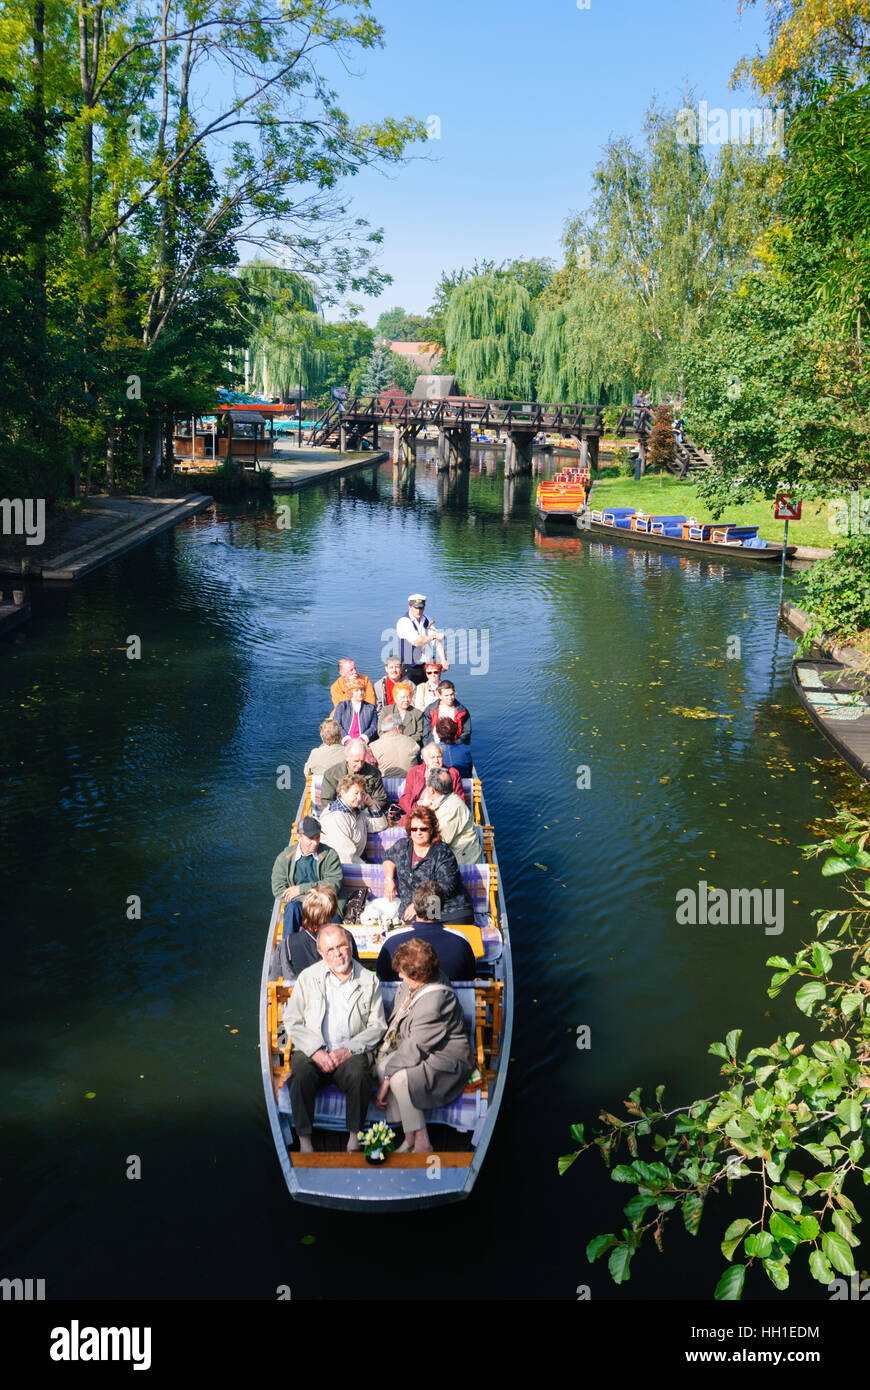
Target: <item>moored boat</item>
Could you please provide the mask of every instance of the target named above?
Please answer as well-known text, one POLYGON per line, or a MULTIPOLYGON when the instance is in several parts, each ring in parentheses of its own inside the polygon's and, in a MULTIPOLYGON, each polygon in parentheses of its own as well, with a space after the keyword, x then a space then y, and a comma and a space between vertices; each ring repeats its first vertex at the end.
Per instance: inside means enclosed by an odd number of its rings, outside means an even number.
POLYGON ((556 473, 552 479, 540 481, 536 491, 535 504, 539 521, 544 525, 548 519, 563 520, 574 520, 584 512, 590 481, 590 474, 587 468, 569 466, 556 473))
POLYGON ((800 703, 815 725, 846 763, 864 780, 870 782, 870 677, 834 661, 805 659, 801 658, 792 662, 791 679, 800 703))
MULTIPOLYGON (((698 522, 695 518, 682 515, 648 515, 628 506, 586 510, 576 516, 578 529, 619 539, 624 541, 744 561, 767 562, 782 560, 782 545, 770 542, 758 536, 758 528, 725 522, 698 522)), ((797 547, 788 546, 786 556, 792 555, 797 547)))
MULTIPOLYGON (((261 981, 260 1020, 261 1065, 267 1109, 279 1159, 291 1195, 298 1201, 339 1208, 370 1211, 424 1208, 462 1200, 471 1192, 490 1142, 506 1080, 512 1025, 512 983, 509 933, 492 827, 489 823, 480 782, 475 773, 464 786, 484 853, 483 863, 459 869, 474 906, 474 922, 452 929, 464 932, 472 947, 478 971, 473 981, 453 983, 462 1007, 476 1060, 476 1072, 458 1100, 426 1115, 433 1143, 433 1153, 390 1153, 385 1163, 372 1167, 362 1154, 324 1148, 309 1155, 296 1150, 288 1087, 292 1058, 282 1026, 282 1010, 293 989, 292 981, 271 977, 274 954, 283 933, 283 902, 276 898, 271 914, 261 981)), ((377 897, 383 893, 383 860, 386 850, 405 832, 389 828, 369 835, 364 864, 343 865, 345 890, 355 891, 364 885, 377 897)), ((313 1118, 320 1142, 346 1129, 343 1095, 336 1086, 325 1086, 320 1093, 313 1118)), ((378 924, 366 927, 345 923, 354 935, 361 962, 373 966, 386 935, 378 924)), ((319 814, 320 777, 309 778, 297 812, 297 824, 306 815, 319 814)), ((404 787, 404 779, 384 778, 388 799, 397 801, 404 787)), ((389 1014, 397 985, 381 982, 385 1011, 389 1014)), ((385 1117, 371 1104, 366 1125, 385 1117)))

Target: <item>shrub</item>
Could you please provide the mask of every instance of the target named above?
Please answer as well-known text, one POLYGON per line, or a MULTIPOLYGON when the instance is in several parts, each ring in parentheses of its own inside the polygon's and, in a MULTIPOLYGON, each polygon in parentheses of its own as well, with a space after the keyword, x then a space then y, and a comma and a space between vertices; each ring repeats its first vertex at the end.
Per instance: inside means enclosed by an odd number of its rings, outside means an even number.
POLYGON ((839 544, 831 557, 817 563, 799 579, 802 589, 801 604, 810 612, 811 624, 800 645, 806 647, 826 633, 844 639, 851 638, 870 628, 870 535, 851 535, 839 544))
POLYGON ((675 443, 670 412, 668 406, 662 405, 656 411, 653 425, 650 432, 647 450, 647 466, 657 471, 674 462, 675 456, 675 443))

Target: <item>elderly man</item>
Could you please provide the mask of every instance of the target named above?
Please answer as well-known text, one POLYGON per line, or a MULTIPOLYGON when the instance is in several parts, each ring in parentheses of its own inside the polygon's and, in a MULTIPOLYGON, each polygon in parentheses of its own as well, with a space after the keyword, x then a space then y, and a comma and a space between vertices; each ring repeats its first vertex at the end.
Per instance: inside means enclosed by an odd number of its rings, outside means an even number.
POLYGON ((449 669, 444 653, 443 641, 445 633, 437 631, 434 621, 424 616, 426 597, 419 593, 413 593, 408 597, 409 611, 397 621, 396 632, 405 676, 416 685, 425 681, 425 668, 427 661, 437 659, 444 670, 449 669))
POLYGON ((388 706, 393 703, 393 687, 401 679, 402 669, 402 663, 398 655, 389 655, 385 663, 385 675, 375 683, 374 688, 377 709, 379 714, 388 706))
POLYGON ((321 744, 310 752, 304 767, 305 776, 322 775, 332 766, 345 761, 345 748, 341 742, 341 730, 338 722, 328 717, 319 725, 321 744))
MULTIPOLYGON (((422 762, 409 770, 406 778, 404 790, 399 802, 406 815, 410 813, 423 791, 427 774, 431 771, 444 767, 442 745, 438 743, 431 743, 423 746, 421 753, 422 762)), ((452 789, 464 803, 465 796, 459 772, 454 768, 449 768, 452 789)))
POLYGON ((419 757, 419 743, 403 731, 402 719, 399 711, 389 709, 382 714, 380 724, 380 737, 370 745, 372 754, 376 758, 382 777, 405 777, 419 757))
POLYGON ((483 853, 471 812, 466 804, 453 791, 449 769, 433 769, 427 776, 426 787, 418 800, 417 807, 428 805, 435 812, 442 840, 453 852, 460 866, 482 863, 483 853))
POLYGON ((398 946, 414 937, 427 941, 436 952, 442 970, 449 980, 475 980, 477 970, 474 955, 467 937, 458 929, 442 926, 441 919, 445 891, 433 880, 424 880, 415 890, 413 895, 414 919, 405 927, 395 929, 390 933, 377 958, 376 968, 379 980, 390 981, 398 979, 392 964, 392 958, 398 946))
POLYGON ((371 1057, 386 1028, 381 990, 375 975, 353 960, 349 934, 340 926, 326 925, 318 932, 317 945, 321 961, 302 970, 284 1011, 284 1026, 292 1047, 289 1095, 301 1152, 314 1152, 311 1138, 317 1094, 323 1086, 333 1082, 345 1093, 347 1123, 349 1131, 348 1152, 360 1149, 357 1133, 364 1127, 374 1081, 371 1057))
MULTIPOLYGON (((332 701, 333 713, 340 702, 352 699, 351 682, 360 675, 357 670, 355 660, 348 658, 343 658, 338 661, 338 677, 330 688, 330 694, 332 701)), ((365 701, 375 704, 375 695, 374 688, 368 676, 359 677, 365 682, 365 689, 363 695, 365 701)))
POLYGON ((331 886, 337 894, 339 915, 343 913, 346 897, 342 892, 343 873, 340 858, 334 849, 325 844, 321 845, 321 824, 315 817, 307 816, 297 825, 298 841, 290 844, 278 854, 274 862, 271 878, 273 897, 282 898, 286 905, 284 912, 284 933, 298 931, 301 918, 301 900, 311 887, 320 884, 331 886))
POLYGON ((362 856, 370 832, 386 829, 388 824, 386 816, 372 813, 363 803, 365 784, 361 776, 352 775, 342 778, 338 785, 336 798, 321 816, 322 836, 325 843, 335 850, 342 865, 364 863, 362 856))
POLYGON ((345 761, 332 766, 324 775, 321 786, 320 803, 323 808, 328 807, 336 799, 338 784, 343 777, 354 775, 362 777, 365 783, 365 793, 363 799, 363 805, 372 812, 383 812, 387 803, 387 794, 383 784, 382 775, 377 766, 367 762, 368 746, 363 740, 356 740, 344 745, 345 761))
POLYGON ((414 686, 408 681, 400 681, 393 687, 393 705, 379 713, 378 730, 379 735, 384 732, 383 721, 395 713, 399 715, 403 733, 420 745, 423 735, 423 712, 413 706, 414 686))

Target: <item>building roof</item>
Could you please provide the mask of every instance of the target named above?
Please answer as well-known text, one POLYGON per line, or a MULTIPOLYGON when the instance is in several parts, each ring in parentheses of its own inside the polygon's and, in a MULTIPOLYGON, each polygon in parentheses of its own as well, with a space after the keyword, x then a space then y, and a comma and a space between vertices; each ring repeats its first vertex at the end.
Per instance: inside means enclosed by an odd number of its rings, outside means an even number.
POLYGON ((415 400, 436 399, 441 399, 459 394, 457 393, 455 375, 420 374, 416 379, 411 398, 415 400))

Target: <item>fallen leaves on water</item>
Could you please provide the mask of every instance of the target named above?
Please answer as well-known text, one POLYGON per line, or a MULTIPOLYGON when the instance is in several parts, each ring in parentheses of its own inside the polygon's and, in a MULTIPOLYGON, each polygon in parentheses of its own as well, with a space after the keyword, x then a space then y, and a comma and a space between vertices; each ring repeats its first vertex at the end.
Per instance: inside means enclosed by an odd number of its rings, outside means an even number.
POLYGON ((92 1099, 96 1097, 96 1093, 91 1091, 84 1094, 86 1099, 92 1099))
POLYGON ((548 867, 545 865, 536 861, 535 860, 534 866, 544 871, 548 871, 548 867))
POLYGON ((311 1245, 315 1243, 316 1239, 315 1235, 306 1235, 300 1238, 300 1243, 306 1245, 311 1245))
POLYGON ((697 719, 730 719, 733 717, 729 714, 721 714, 718 712, 702 706, 692 707, 677 706, 673 707, 669 707, 669 712, 684 718, 697 719))

